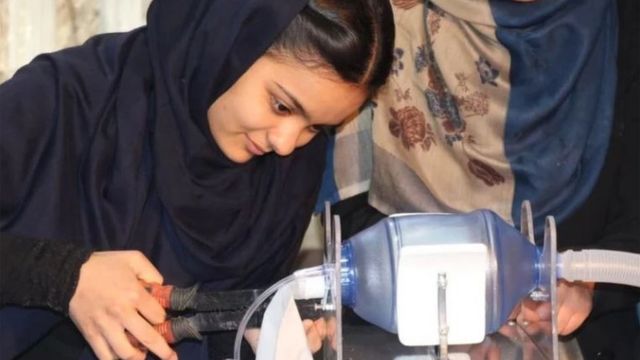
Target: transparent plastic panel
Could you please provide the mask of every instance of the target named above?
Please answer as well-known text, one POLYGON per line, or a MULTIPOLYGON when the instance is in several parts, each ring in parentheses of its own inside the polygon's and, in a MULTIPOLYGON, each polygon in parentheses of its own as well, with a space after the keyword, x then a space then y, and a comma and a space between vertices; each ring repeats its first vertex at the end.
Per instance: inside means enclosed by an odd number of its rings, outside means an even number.
MULTIPOLYGON (((448 359, 453 360, 459 359, 480 360, 516 360, 520 359, 533 360, 547 360, 551 358, 545 350, 544 337, 528 335, 537 331, 546 325, 533 323, 524 325, 514 322, 506 325, 497 332, 488 336, 480 344, 464 345, 454 345, 448 347, 448 359)), ((406 347, 399 342, 396 334, 389 333, 372 325, 364 323, 359 319, 347 319, 351 315, 345 313, 343 325, 343 353, 344 359, 390 360, 413 360, 440 359, 438 347, 406 347)), ((578 359, 575 354, 566 356, 559 359, 578 359)))
POLYGON ((327 290, 321 304, 324 310, 323 315, 323 320, 314 320, 314 326, 317 327, 318 333, 322 333, 324 328, 324 335, 321 350, 314 352, 314 359, 335 360, 341 360, 343 355, 342 346, 343 341, 342 324, 341 287, 340 279, 341 260, 341 228, 339 216, 332 216, 329 204, 325 202, 325 210, 323 218, 325 233, 325 248, 324 265, 326 269, 330 269, 333 271, 328 271, 326 278, 327 290))
POLYGON ((247 351, 242 349, 243 337, 252 345, 257 360, 298 359, 304 360, 314 358, 339 359, 341 355, 340 346, 341 342, 339 312, 340 307, 336 305, 335 293, 332 288, 335 281, 334 268, 323 265, 314 268, 304 269, 280 281, 261 294, 247 311, 238 329, 234 346, 234 359, 251 359, 247 351))
POLYGON ((244 317, 237 332, 234 347, 234 360, 243 359, 242 354, 247 358, 254 358, 242 349, 243 338, 247 339, 252 346, 256 359, 261 360, 317 359, 336 360, 342 359, 341 299, 340 276, 334 276, 340 273, 341 243, 340 218, 331 216, 328 203, 325 207, 324 221, 325 227, 325 252, 323 265, 314 268, 302 269, 283 279, 262 293, 250 307, 244 317))

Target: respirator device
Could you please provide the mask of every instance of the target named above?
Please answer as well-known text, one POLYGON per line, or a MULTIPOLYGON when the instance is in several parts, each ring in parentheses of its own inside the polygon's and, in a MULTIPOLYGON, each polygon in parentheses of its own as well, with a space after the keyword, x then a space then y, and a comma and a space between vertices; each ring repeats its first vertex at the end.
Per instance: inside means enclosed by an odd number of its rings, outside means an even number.
MULTIPOLYGON (((297 299, 331 298, 333 306, 348 305, 363 319, 390 332, 397 333, 401 343, 408 346, 471 344, 480 342, 507 322, 509 316, 519 302, 526 298, 536 301, 548 301, 552 303, 551 318, 555 323, 555 287, 558 278, 574 281, 607 282, 640 287, 640 255, 614 251, 598 250, 568 251, 558 254, 556 250, 556 230, 554 217, 546 217, 543 240, 539 246, 535 245, 530 204, 526 201, 522 204, 520 231, 489 210, 480 210, 459 214, 415 213, 389 216, 340 244, 339 219, 331 232, 336 241, 328 243, 336 246, 334 258, 327 258, 322 266, 298 271, 266 291, 256 303, 265 300, 283 284, 292 284, 297 299)), ((237 355, 244 330, 242 323, 236 338, 237 355)))

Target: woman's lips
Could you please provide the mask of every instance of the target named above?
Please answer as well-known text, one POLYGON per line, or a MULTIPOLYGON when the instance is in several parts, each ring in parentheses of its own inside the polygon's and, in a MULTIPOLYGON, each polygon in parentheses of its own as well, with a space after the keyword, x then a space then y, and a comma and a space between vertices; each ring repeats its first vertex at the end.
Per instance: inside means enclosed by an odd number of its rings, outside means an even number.
POLYGON ((251 139, 248 135, 246 135, 247 141, 247 150, 254 155, 259 156, 263 155, 267 152, 264 150, 257 144, 253 141, 251 139))

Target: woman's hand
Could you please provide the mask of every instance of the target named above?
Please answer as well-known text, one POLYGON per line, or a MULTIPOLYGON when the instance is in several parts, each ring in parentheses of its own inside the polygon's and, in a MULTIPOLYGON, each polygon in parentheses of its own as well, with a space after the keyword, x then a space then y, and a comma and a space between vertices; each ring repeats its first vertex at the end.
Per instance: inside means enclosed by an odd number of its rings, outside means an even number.
MULTIPOLYGON (((302 321, 303 326, 307 339, 307 345, 310 352, 315 353, 322 348, 324 340, 328 338, 334 350, 337 348, 336 341, 336 336, 337 326, 335 317, 331 317, 328 321, 323 318, 315 319, 317 320, 306 319, 302 321)), ((260 335, 260 329, 247 329, 245 332, 244 337, 250 345, 254 353, 256 353, 260 335)))
MULTIPOLYGON (((592 309, 592 303, 594 283, 576 282, 568 282, 564 280, 559 280, 557 286, 557 301, 558 305, 557 320, 558 333, 561 335, 569 335, 574 331, 585 321, 592 309)), ((549 321, 551 316, 550 303, 541 303, 530 301, 523 301, 520 311, 517 317, 519 322, 525 320, 529 322, 549 321)))
POLYGON ((322 346, 324 340, 327 335, 327 330, 326 321, 322 318, 315 320, 307 319, 303 320, 303 325, 307 338, 307 344, 309 349, 311 353, 316 353, 322 346))
POLYGON ((328 339, 331 346, 334 350, 337 348, 336 337, 337 326, 335 317, 331 317, 327 320, 320 318, 315 320, 307 319, 303 320, 303 325, 307 338, 308 349, 313 353, 315 353, 322 348, 324 340, 328 339))
POLYGON ((561 335, 568 335, 575 331, 586 319, 592 310, 593 300, 594 283, 576 282, 568 282, 564 280, 560 280, 557 287, 558 311, 557 319, 558 333, 561 335))
POLYGON ((158 332, 150 324, 161 324, 165 319, 165 311, 161 306, 141 285, 140 280, 150 283, 162 284, 164 278, 143 254, 137 251, 107 251, 93 253, 89 259, 81 268, 78 285, 69 305, 70 317, 88 342, 99 359, 145 359, 147 348, 161 359, 177 359, 177 355, 158 332), (146 349, 136 348, 128 341, 126 331, 139 341, 146 349))

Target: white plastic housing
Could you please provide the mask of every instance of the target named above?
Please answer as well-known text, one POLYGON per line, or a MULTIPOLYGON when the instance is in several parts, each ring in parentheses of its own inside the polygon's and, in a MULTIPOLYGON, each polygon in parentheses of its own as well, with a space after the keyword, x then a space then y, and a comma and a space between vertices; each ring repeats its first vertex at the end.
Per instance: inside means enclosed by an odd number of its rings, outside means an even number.
POLYGON ((401 343, 407 346, 427 346, 438 345, 440 340, 438 324, 438 273, 445 273, 447 278, 446 299, 446 318, 448 326, 448 345, 481 343, 485 336, 486 277, 489 270, 489 259, 487 247, 483 244, 477 244, 427 245, 417 245, 401 247, 399 255, 397 293, 397 313, 398 335, 401 343))

